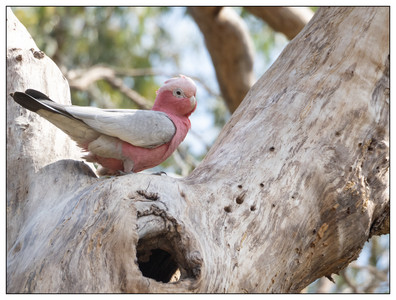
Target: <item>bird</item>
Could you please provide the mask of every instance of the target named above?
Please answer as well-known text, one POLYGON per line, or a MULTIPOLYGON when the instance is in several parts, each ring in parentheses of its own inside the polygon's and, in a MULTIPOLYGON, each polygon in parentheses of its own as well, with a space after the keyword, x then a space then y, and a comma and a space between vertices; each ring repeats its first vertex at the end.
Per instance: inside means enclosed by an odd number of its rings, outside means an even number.
POLYGON ((102 167, 97 170, 99 176, 112 175, 120 175, 139 172, 157 166, 168 158, 185 138, 191 126, 189 118, 197 106, 196 93, 197 89, 193 80, 186 76, 180 75, 169 79, 157 90, 154 104, 151 110, 127 109, 103 109, 95 107, 70 105, 64 105, 57 103, 41 92, 33 89, 28 89, 24 92, 15 92, 10 94, 16 103, 46 119, 63 131, 86 153, 83 157, 86 161, 96 163, 102 167))

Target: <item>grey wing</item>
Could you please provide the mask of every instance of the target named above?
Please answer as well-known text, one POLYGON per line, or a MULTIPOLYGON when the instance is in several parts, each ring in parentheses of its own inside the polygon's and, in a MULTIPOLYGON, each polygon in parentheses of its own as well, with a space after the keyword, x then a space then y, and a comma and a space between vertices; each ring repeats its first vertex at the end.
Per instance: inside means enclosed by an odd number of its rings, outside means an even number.
POLYGON ((64 109, 76 118, 81 120, 95 130, 103 134, 115 137, 136 146, 148 148, 153 148, 169 142, 173 137, 176 132, 176 127, 170 118, 163 112, 143 110, 117 110, 107 109, 105 110, 97 108, 87 107, 69 106, 64 109))
POLYGON ((44 94, 36 90, 28 89, 25 93, 21 92, 16 92, 11 95, 16 102, 25 108, 38 114, 48 120, 67 134, 80 145, 82 146, 97 138, 100 134, 82 121, 82 120, 77 119, 65 111, 65 106, 52 101, 44 94))

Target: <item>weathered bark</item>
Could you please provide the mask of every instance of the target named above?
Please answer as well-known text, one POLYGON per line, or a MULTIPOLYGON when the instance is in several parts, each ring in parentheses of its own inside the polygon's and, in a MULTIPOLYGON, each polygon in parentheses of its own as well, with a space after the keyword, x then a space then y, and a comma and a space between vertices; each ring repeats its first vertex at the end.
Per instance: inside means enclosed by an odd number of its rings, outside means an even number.
MULTIPOLYGON (((7 292, 298 292, 317 278, 339 272, 358 256, 365 242, 371 235, 389 233, 388 155, 389 127, 389 7, 343 8, 321 8, 299 36, 289 44, 274 64, 251 89, 203 161, 187 178, 181 179, 143 174, 135 174, 118 177, 98 178, 85 173, 81 164, 70 161, 60 161, 41 168, 30 178, 28 193, 19 199, 24 219, 15 218, 12 210, 8 212, 9 225, 18 228, 18 235, 10 245, 7 258, 7 292), (173 283, 168 282, 177 268, 181 277, 173 283)), ((30 125, 33 131, 37 124, 35 120, 30 125)), ((10 102, 6 109, 15 109, 10 102)), ((6 179, 12 181, 18 173, 6 179)))
POLYGON ((258 7, 248 6, 244 8, 254 15, 262 19, 270 26, 276 31, 283 33, 288 39, 292 39, 300 32, 313 16, 313 12, 309 8, 303 7, 258 7))
MULTIPOLYGON (((7 249, 12 245, 20 228, 13 226, 20 223, 16 219, 24 220, 23 202, 29 191, 29 185, 34 179, 35 173, 44 166, 63 158, 79 159, 81 152, 73 142, 62 132, 53 126, 47 121, 36 114, 28 112, 14 103, 11 96, 7 96, 7 179, 7 208, 13 220, 7 219, 7 249)), ((7 92, 24 91, 28 88, 36 88, 52 96, 64 104, 70 104, 70 95, 68 83, 62 75, 59 69, 43 52, 39 50, 27 31, 14 16, 9 7, 7 13, 7 92)))
POLYGON ((206 45, 212 59, 221 92, 229 110, 233 113, 241 102, 255 81, 253 70, 253 58, 254 54, 253 45, 248 31, 245 24, 232 8, 226 7, 189 7, 188 10, 199 27, 204 37, 206 45))

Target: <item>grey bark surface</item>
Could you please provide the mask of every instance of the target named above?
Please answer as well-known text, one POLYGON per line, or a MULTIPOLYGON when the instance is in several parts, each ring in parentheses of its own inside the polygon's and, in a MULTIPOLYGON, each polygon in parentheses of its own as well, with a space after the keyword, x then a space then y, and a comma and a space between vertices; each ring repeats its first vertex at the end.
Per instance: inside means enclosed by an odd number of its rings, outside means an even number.
POLYGON ((47 121, 36 114, 28 112, 20 106, 15 104, 9 93, 17 91, 24 91, 28 88, 34 88, 48 94, 61 103, 70 104, 70 93, 68 84, 57 66, 41 51, 37 47, 35 43, 27 31, 8 7, 7 12, 7 146, 7 210, 13 216, 13 220, 8 219, 7 228, 7 248, 12 245, 19 229, 13 226, 19 223, 14 220, 21 218, 21 222, 25 218, 24 214, 23 203, 29 191, 29 184, 34 180, 35 174, 39 169, 48 164, 64 158, 78 159, 81 155, 81 151, 65 134, 53 126, 47 121))
MULTIPOLYGON (((134 174, 117 177, 97 178, 85 164, 73 160, 47 161, 41 157, 48 155, 66 155, 62 150, 30 145, 45 137, 52 128, 49 124, 42 128, 37 118, 28 123, 35 135, 18 139, 11 125, 8 130, 13 144, 8 145, 8 165, 16 165, 19 157, 32 157, 38 162, 26 161, 23 165, 28 175, 22 182, 20 172, 7 173, 7 191, 9 203, 18 203, 18 211, 12 205, 7 207, 7 230, 13 230, 7 237, 7 292, 113 292, 220 292, 298 292, 317 278, 339 272, 358 256, 364 244, 372 235, 389 233, 389 7, 339 8, 320 8, 306 27, 285 49, 277 60, 250 90, 200 165, 187 177, 182 179, 144 174, 134 174), (28 192, 22 194, 14 192, 20 185, 28 192), (180 278, 168 280, 178 270, 180 278)), ((13 113, 17 108, 8 98, 7 115, 10 124, 18 118, 13 113)), ((27 73, 19 79, 25 86, 32 75, 27 73)), ((10 63, 7 76, 11 76, 14 72, 10 63)), ((15 87, 7 86, 9 93, 15 87)), ((22 116, 29 114, 20 110, 22 116)))

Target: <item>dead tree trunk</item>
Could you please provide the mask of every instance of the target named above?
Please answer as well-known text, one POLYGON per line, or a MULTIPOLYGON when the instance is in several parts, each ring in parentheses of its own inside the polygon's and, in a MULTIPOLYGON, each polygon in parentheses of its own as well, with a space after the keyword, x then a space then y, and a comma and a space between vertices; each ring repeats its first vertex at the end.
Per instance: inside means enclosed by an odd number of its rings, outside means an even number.
MULTIPOLYGON (((71 142, 67 135, 53 126, 46 120, 33 113, 28 113, 13 103, 12 99, 8 95, 7 103, 7 209, 12 219, 8 218, 7 229, 7 248, 13 244, 19 231, 19 225, 25 218, 25 211, 24 207, 29 190, 29 185, 34 179, 36 172, 46 165, 65 158, 77 159, 82 155, 75 144, 71 142)), ((35 88, 51 95, 64 104, 70 104, 70 93, 69 86, 59 69, 37 46, 27 31, 14 16, 9 7, 7 13, 7 89, 8 93, 15 91, 23 91, 29 88, 35 88)))
MULTIPOLYGON (((163 176, 137 174, 108 178, 97 178, 73 161, 60 161, 35 168, 27 160, 24 171, 28 173, 28 182, 19 180, 24 174, 10 172, 7 178, 10 203, 18 202, 18 209, 9 206, 7 227, 13 231, 7 242, 7 292, 298 292, 317 278, 339 272, 358 256, 365 242, 373 235, 389 232, 388 156, 389 124, 389 7, 344 8, 321 8, 306 27, 286 48, 274 64, 251 89, 203 161, 187 178, 179 179, 163 176), (15 197, 14 188, 24 187, 28 193, 15 197)), ((36 120, 30 120, 29 130, 38 130, 37 135, 19 140, 14 139, 7 152, 17 152, 20 157, 44 155, 58 150, 29 147, 20 153, 20 145, 29 145, 40 136, 45 143, 47 131, 39 131, 36 120)), ((31 73, 14 73, 12 68, 31 63, 23 53, 20 62, 8 48, 8 78, 13 74, 13 82, 30 80, 31 73)), ((11 99, 7 99, 9 112, 17 109, 11 99)), ((12 135, 21 128, 10 125, 8 134, 12 135)), ((9 122, 17 124, 16 117, 8 112, 9 122)), ((16 156, 10 155, 8 165, 15 163, 16 156)), ((57 98, 50 89, 50 97, 62 101, 62 94, 57 98)), ((11 82, 7 92, 12 92, 15 87, 11 82)), ((23 109, 19 109, 22 116, 30 116, 23 109)))

